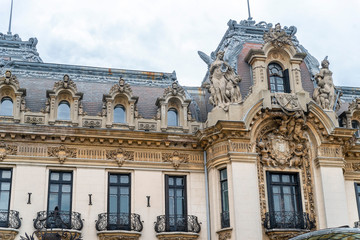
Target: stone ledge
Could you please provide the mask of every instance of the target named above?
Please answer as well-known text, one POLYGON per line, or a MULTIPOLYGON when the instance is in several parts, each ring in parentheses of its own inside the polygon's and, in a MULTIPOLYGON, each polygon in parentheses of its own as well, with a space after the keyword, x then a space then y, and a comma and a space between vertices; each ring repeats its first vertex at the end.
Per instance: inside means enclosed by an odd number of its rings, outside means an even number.
POLYGON ((216 232, 218 235, 218 239, 221 240, 226 240, 231 239, 232 229, 231 227, 227 227, 229 228, 224 228, 219 230, 216 232))
POLYGON ((35 233, 36 237, 40 240, 45 240, 48 238, 43 238, 45 233, 48 234, 52 235, 59 234, 64 232, 68 233, 61 238, 63 240, 68 240, 75 239, 81 236, 81 231, 66 229, 59 229, 53 228, 55 229, 51 229, 37 230, 35 233))
POLYGON ((293 237, 309 232, 311 230, 299 229, 273 229, 269 230, 265 230, 265 232, 269 237, 270 240, 287 240, 293 237))
POLYGON ((199 235, 200 234, 195 233, 183 232, 162 232, 164 233, 160 233, 156 234, 157 238, 160 240, 187 240, 198 239, 199 235))
POLYGON ((137 240, 140 238, 141 234, 140 232, 131 231, 119 230, 110 230, 108 231, 101 231, 97 232, 97 234, 99 238, 99 240, 121 240, 125 239, 128 240, 137 240))
POLYGON ((0 228, 0 239, 3 240, 14 240, 16 236, 19 232, 18 230, 10 228, 0 228))

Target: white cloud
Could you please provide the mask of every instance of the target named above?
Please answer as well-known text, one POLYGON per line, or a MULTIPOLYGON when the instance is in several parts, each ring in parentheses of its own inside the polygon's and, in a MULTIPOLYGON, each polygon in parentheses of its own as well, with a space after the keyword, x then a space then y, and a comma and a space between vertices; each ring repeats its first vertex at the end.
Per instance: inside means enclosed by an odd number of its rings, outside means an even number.
MULTIPOLYGON (((228 19, 240 20, 247 19, 247 0, 232 0, 224 2, 199 0, 195 1, 154 0, 150 1, 144 0, 76 0, 14 0, 12 32, 17 33, 24 39, 31 37, 37 37, 39 41, 38 50, 44 61, 70 64, 141 70, 170 72, 176 70, 180 83, 186 85, 199 86, 205 74, 207 67, 197 55, 197 49, 208 53, 215 50, 227 28, 228 19)), ((297 36, 303 46, 320 61, 328 54, 331 63, 330 68, 334 73, 335 85, 360 86, 360 62, 357 55, 360 51, 359 39, 360 35, 360 1, 356 0, 339 1, 335 0, 321 0, 317 1, 307 0, 298 1, 292 0, 250 0, 252 16, 255 20, 275 23, 279 22, 285 26, 295 25, 298 29, 297 36)), ((10 0, 2 0, 0 4, 0 32, 7 32, 9 14, 10 0)))

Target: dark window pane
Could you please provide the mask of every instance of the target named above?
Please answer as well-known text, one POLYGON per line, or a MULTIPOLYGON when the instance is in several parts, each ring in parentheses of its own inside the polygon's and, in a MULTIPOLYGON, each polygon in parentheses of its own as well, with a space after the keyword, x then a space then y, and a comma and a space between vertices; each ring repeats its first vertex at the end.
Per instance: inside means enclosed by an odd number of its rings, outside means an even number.
POLYGON ((12 99, 8 97, 4 97, 1 101, 0 111, 0 115, 5 116, 12 116, 13 114, 13 103, 12 99))
POLYGON ((123 105, 116 105, 114 109, 114 123, 126 123, 126 114, 125 109, 123 105))
POLYGON ((50 172, 50 177, 48 201, 48 211, 53 211, 57 206, 59 211, 71 212, 72 185, 72 173, 68 172, 50 172))

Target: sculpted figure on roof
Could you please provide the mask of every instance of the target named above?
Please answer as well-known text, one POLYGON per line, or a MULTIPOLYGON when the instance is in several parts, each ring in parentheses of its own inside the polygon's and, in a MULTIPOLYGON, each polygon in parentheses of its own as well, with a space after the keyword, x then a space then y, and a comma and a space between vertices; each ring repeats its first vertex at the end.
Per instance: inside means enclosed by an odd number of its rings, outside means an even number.
POLYGON ((241 77, 235 73, 234 69, 224 60, 224 51, 219 51, 216 55, 216 59, 211 63, 209 71, 210 75, 209 76, 210 82, 209 91, 211 95, 209 101, 216 107, 220 107, 227 111, 229 104, 234 103, 240 103, 242 99, 241 96, 239 85, 238 85, 241 80, 241 77))
POLYGON ((326 56, 325 58, 321 63, 322 69, 321 67, 320 72, 315 75, 316 82, 318 86, 314 91, 313 96, 313 98, 317 104, 321 106, 323 109, 328 110, 333 110, 336 99, 335 94, 335 88, 333 82, 332 76, 332 72, 329 69, 329 62, 326 56))

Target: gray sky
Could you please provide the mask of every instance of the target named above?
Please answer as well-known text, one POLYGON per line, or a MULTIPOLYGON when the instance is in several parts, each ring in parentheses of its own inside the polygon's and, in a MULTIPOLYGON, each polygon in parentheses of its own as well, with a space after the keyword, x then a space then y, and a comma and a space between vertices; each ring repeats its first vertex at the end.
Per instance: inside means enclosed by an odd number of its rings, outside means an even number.
MULTIPOLYGON (((168 72, 176 71, 180 85, 199 86, 208 68, 197 54, 198 49, 208 54, 216 49, 227 28, 228 19, 239 21, 248 18, 247 0, 227 0, 223 1, 203 0, 100 0, 14 0, 12 34, 18 33, 23 40, 36 36, 39 41, 37 48, 43 61, 57 63, 137 70, 168 72)), ((296 35, 301 44, 315 57, 320 61, 328 54, 331 68, 333 72, 335 85, 360 87, 360 11, 360 0, 250 0, 253 20, 270 22, 274 24, 279 22, 284 26, 296 26, 298 30, 296 35)), ((8 29, 9 13, 11 0, 0 0, 0 32, 6 33, 8 29)))

